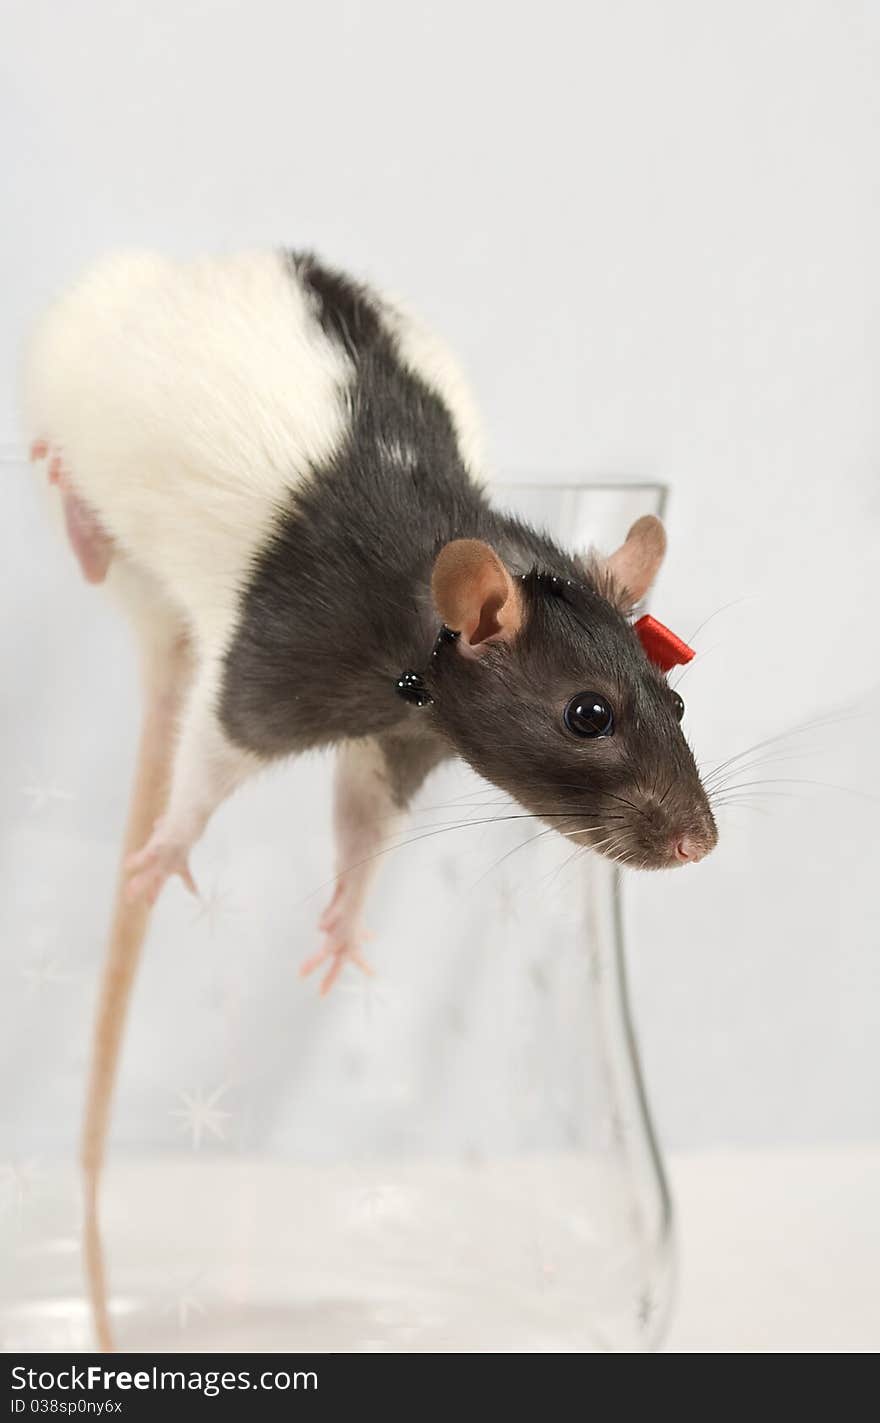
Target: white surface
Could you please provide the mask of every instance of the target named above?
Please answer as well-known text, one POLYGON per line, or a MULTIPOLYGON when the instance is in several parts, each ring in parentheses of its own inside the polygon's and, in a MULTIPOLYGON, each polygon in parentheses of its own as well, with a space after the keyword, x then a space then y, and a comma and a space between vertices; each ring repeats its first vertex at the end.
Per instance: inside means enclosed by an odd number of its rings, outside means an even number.
MULTIPOLYGON (((170 1160, 115 1165, 108 1177, 106 1221, 121 1344, 140 1349, 531 1350, 585 1350, 633 1337, 619 1322, 633 1279, 596 1229, 596 1203, 583 1170, 558 1161, 506 1163, 483 1170, 311 1171, 256 1163, 170 1160), (590 1309, 599 1298, 604 1333, 591 1334, 590 1309)), ((668 1348, 672 1352, 876 1352, 880 1347, 880 1224, 880 1151, 851 1149, 828 1153, 718 1153, 673 1157, 672 1172, 679 1211, 682 1270, 668 1348)), ((36 1174, 26 1182, 19 1206, 19 1251, 8 1250, 0 1303, 1 1347, 80 1349, 88 1345, 90 1324, 82 1298, 73 1180, 36 1174), (41 1244, 26 1246, 36 1226, 41 1244)))
POLYGON ((702 1155, 672 1156, 671 1171, 679 1218, 682 1268, 677 1306, 666 1347, 671 1352, 877 1352, 880 1348, 880 1150, 846 1148, 832 1152, 746 1153, 726 1151, 702 1155))
MULTIPOLYGON (((683 684, 690 732, 702 756, 724 757, 774 732, 855 702, 867 718, 808 736, 805 760, 760 771, 880 791, 875 614, 878 534, 878 310, 880 190, 876 181, 880 8, 854 0, 752 0, 709 7, 697 0, 549 1, 545 4, 305 3, 161 0, 145 7, 106 1, 8 0, 0 62, 0 147, 6 204, 0 232, 2 435, 17 439, 12 388, 20 337, 43 301, 101 251, 127 244, 181 252, 277 241, 313 245, 401 290, 461 352, 486 414, 494 463, 506 473, 557 477, 619 473, 671 481, 671 553, 654 609, 683 636, 730 603, 696 639, 701 655, 683 684)), ((697 870, 642 879, 630 891, 635 983, 651 1086, 665 1140, 681 1145, 878 1140, 877 804, 813 785, 764 803, 770 814, 730 813, 717 855, 697 870)), ((4 762, 4 792, 59 787, 80 766, 94 809, 116 824, 132 729, 103 721, 103 687, 130 674, 105 616, 104 656, 57 642, 28 616, 45 572, 10 517, 0 520, 0 567, 9 579, 1 615, 8 718, 37 726, 32 763, 4 762), (52 672, 66 662, 77 694, 58 706, 52 672)), ((289 785, 295 814, 324 822, 305 769, 289 785)), ((16 976, 44 951, 38 924, 35 941, 5 945, 5 970, 16 976)), ((84 869, 62 858, 47 889, 63 905, 69 879, 84 869)), ((31 1119, 47 1121, 47 1092, 29 1075, 31 1119)), ((70 598, 93 616, 71 569, 70 598)), ((263 835, 281 847, 286 825, 271 823, 263 835)), ((280 1002, 281 962, 265 998, 280 1002)), ((257 852, 229 842, 230 860, 257 852)))

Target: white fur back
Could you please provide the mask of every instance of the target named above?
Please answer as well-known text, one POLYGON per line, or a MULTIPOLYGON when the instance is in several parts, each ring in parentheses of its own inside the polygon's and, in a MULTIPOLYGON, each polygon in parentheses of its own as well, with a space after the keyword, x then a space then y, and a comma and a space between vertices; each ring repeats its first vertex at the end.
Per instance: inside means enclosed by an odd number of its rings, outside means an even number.
MULTIPOLYGON (((34 334, 25 369, 25 410, 30 435, 59 449, 74 484, 127 556, 161 584, 202 637, 217 646, 228 634, 236 596, 290 489, 329 458, 344 436, 349 418, 347 391, 354 374, 347 353, 324 333, 300 284, 279 252, 260 252, 179 264, 151 254, 125 254, 103 261, 48 312, 34 334)), ((385 320, 398 338, 403 358, 447 401, 457 428, 465 462, 477 471, 477 420, 461 376, 445 349, 396 306, 385 308, 385 320)))
POLYGON ((249 559, 264 540, 278 505, 311 465, 330 456, 345 428, 345 389, 351 377, 350 363, 310 316, 300 286, 289 277, 280 254, 262 253, 179 265, 152 255, 122 255, 102 263, 49 311, 36 332, 27 363, 25 383, 26 415, 32 435, 58 446, 75 485, 125 551, 159 578, 204 634, 223 630, 249 559))

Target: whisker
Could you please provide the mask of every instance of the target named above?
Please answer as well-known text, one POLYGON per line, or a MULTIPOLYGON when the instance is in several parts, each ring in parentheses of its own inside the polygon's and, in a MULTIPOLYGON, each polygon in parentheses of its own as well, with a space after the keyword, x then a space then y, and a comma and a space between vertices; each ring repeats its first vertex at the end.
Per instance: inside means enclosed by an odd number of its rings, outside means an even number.
MULTIPOLYGON (((507 822, 518 820, 539 820, 544 819, 563 820, 576 819, 585 813, 581 808, 560 811, 551 811, 519 812, 503 815, 473 819, 436 822, 432 825, 421 824, 414 828, 420 833, 412 838, 409 827, 405 827, 389 838, 391 842, 400 836, 410 836, 406 843, 411 843, 414 839, 423 838, 420 832, 453 828, 462 828, 507 822)), ((625 819, 623 817, 606 816, 606 818, 614 818, 625 819)), ((395 819, 395 816, 388 816, 388 820, 395 819)))
POLYGON ((665 792, 657 804, 659 809, 662 806, 673 787, 674 783, 674 779, 669 781, 669 783, 665 792))
POLYGON ((854 795, 861 798, 873 801, 880 799, 876 794, 852 787, 803 778, 780 777, 782 778, 766 778, 761 780, 741 782, 725 786, 721 788, 722 793, 727 790, 733 791, 765 786, 791 785, 815 787, 834 790, 841 793, 854 795))
POLYGON ((708 616, 686 640, 688 644, 693 644, 701 632, 717 617, 734 607, 742 604, 747 601, 753 601, 757 598, 757 594, 744 595, 721 606, 708 616))
POLYGON ((759 805, 749 801, 744 801, 740 802, 736 802, 720 807, 718 812, 719 818, 728 814, 739 811, 747 811, 750 813, 758 813, 766 817, 772 815, 773 807, 765 805, 759 805))
MULTIPOLYGON (((763 791, 752 791, 747 793, 749 798, 774 798, 799 799, 796 792, 765 790, 763 791)), ((722 806, 733 803, 734 799, 738 799, 741 797, 731 796, 725 796, 711 802, 713 806, 722 806)))
POLYGON ((785 752, 762 757, 757 756, 751 761, 745 760, 735 768, 729 769, 727 775, 721 777, 719 782, 718 778, 710 776, 706 778, 707 783, 716 785, 724 784, 730 775, 734 775, 740 772, 750 771, 764 766, 777 765, 789 762, 803 762, 816 752, 807 750, 792 752, 785 752))
POLYGON ((760 741, 723 761, 710 772, 706 780, 710 780, 729 766, 742 760, 753 752, 778 743, 807 731, 835 726, 847 721, 861 719, 864 714, 847 715, 830 718, 820 718, 800 725, 760 741))
POLYGON ((474 889, 486 879, 490 874, 494 874, 503 863, 514 854, 548 834, 557 833, 557 827, 548 827, 516 845, 507 851, 475 881, 471 888, 474 889))
POLYGON ((592 846, 578 846, 554 871, 546 885, 546 889, 549 890, 563 871, 575 860, 589 852, 592 846))
POLYGON ((650 821, 650 817, 646 812, 642 810, 632 802, 620 796, 613 795, 609 792, 604 792, 609 798, 620 802, 636 812, 646 819, 650 821))
POLYGON ((716 652, 723 644, 714 644, 709 648, 699 652, 699 665, 695 659, 685 665, 677 677, 674 683, 670 683, 671 690, 677 690, 687 675, 698 665, 702 666, 708 658, 716 652))
MULTIPOLYGON (((445 823, 432 828, 428 828, 426 833, 419 833, 395 844, 392 839, 377 851, 357 861, 347 864, 329 879, 324 881, 296 903, 303 904, 332 885, 338 884, 347 874, 388 854, 424 840, 455 830, 459 830, 523 819, 540 819, 535 815, 523 813, 450 823, 445 823)), ((420 831, 427 828, 420 826, 420 831)))

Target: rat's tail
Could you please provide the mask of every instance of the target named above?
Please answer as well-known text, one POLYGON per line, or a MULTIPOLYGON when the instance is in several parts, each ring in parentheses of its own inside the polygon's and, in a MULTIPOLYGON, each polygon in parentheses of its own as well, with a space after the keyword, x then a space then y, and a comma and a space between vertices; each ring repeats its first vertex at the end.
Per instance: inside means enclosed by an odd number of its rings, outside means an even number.
POLYGON ((125 861, 129 855, 142 847, 165 808, 175 741, 175 719, 187 684, 190 660, 186 638, 179 623, 162 620, 161 630, 155 621, 148 631, 142 625, 144 661, 144 714, 137 764, 117 886, 113 917, 95 1024, 87 1101, 81 1139, 81 1162, 84 1175, 84 1262, 98 1348, 108 1352, 114 1348, 107 1301, 106 1278, 98 1215, 99 1188, 120 1051, 130 995, 150 917, 150 906, 144 902, 128 903, 125 893, 125 861))

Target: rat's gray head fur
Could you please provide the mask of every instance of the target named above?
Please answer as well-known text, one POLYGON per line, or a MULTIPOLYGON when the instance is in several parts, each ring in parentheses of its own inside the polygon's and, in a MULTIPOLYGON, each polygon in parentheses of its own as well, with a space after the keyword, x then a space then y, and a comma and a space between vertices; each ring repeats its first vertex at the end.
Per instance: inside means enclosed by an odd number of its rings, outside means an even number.
MULTIPOLYGON (((460 754, 480 773, 574 841, 636 868, 657 869, 703 858, 716 844, 717 834, 709 803, 680 723, 683 704, 645 652, 625 612, 633 597, 618 581, 622 566, 640 594, 662 555, 662 542, 640 570, 638 550, 627 546, 604 565, 596 563, 571 580, 537 569, 513 577, 487 546, 469 542, 442 551, 434 581, 435 597, 447 620, 465 627, 460 643, 443 645, 434 661, 430 681, 436 701, 432 712, 460 754)), ((656 521, 641 521, 642 534, 660 529, 656 521)))

